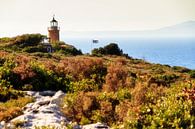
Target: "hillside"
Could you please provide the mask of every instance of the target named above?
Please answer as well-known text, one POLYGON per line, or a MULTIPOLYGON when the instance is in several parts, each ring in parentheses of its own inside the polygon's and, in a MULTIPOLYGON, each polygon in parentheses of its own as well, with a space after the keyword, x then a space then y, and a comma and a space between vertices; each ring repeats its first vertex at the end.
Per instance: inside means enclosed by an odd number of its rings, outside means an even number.
POLYGON ((47 49, 48 46, 51 46, 54 53, 58 53, 66 55, 80 55, 82 54, 81 50, 77 50, 75 47, 64 42, 57 42, 50 44, 47 42, 45 42, 43 41, 47 38, 46 37, 45 35, 37 34, 24 34, 18 36, 9 38, 9 37, 0 38, 0 50, 4 50, 10 52, 18 52, 29 53, 33 53, 39 55, 47 55, 47 53, 49 53, 47 49))
MULTIPOLYGON (((61 110, 68 120, 74 123, 65 126, 73 126, 75 123, 83 125, 93 123, 100 122, 108 124, 110 127, 123 129, 132 128, 193 128, 195 121, 195 71, 180 66, 171 67, 167 65, 154 64, 138 59, 134 59, 122 54, 120 48, 118 52, 122 55, 109 55, 109 52, 98 55, 86 55, 68 56, 65 54, 55 52, 45 56, 43 52, 39 52, 39 55, 29 52, 12 51, 6 49, 0 51, 0 121, 8 121, 21 114, 22 107, 28 103, 33 101, 33 98, 26 97, 23 91, 27 91, 31 90, 36 91, 55 90, 53 91, 61 90, 67 93, 60 105, 61 110), (44 56, 38 56, 41 54, 44 56)), ((110 50, 105 47, 94 52, 97 52, 103 49, 110 50)), ((22 123, 16 125, 22 128, 22 123)))

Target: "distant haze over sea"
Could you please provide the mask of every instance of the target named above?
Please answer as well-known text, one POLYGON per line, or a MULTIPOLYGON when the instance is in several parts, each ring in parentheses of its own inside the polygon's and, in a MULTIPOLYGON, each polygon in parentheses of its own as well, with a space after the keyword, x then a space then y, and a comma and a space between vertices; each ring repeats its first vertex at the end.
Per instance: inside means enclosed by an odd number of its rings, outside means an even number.
POLYGON ((167 64, 173 66, 182 66, 190 68, 195 70, 195 21, 190 21, 184 23, 155 30, 143 31, 110 31, 104 32, 106 31, 98 32, 70 32, 62 33, 61 39, 66 42, 75 46, 80 49, 85 53, 90 53, 91 49, 99 47, 103 47, 103 46, 112 42, 118 43, 119 47, 122 49, 124 53, 128 53, 130 57, 131 56, 135 58, 145 59, 146 60, 155 63, 167 64), (98 39, 100 43, 96 44, 92 44, 92 39, 98 39))
POLYGON ((150 38, 165 37, 195 37, 195 21, 188 21, 183 23, 171 26, 169 26, 162 28, 154 30, 150 30, 136 31, 85 31, 74 31, 68 32, 62 31, 62 37, 97 37, 95 38, 102 37, 146 37, 150 38))

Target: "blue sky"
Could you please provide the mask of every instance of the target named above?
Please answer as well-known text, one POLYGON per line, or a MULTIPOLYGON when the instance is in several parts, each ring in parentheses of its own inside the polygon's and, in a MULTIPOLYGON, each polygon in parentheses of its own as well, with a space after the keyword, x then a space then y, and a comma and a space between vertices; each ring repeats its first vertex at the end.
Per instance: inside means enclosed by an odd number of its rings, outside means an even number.
POLYGON ((60 27, 62 31, 118 31, 158 29, 159 28, 180 23, 187 21, 195 20, 195 0, 0 0, 0 36, 11 36, 26 33, 40 33, 47 34, 47 27, 49 26, 49 22, 54 14, 59 22, 60 27))

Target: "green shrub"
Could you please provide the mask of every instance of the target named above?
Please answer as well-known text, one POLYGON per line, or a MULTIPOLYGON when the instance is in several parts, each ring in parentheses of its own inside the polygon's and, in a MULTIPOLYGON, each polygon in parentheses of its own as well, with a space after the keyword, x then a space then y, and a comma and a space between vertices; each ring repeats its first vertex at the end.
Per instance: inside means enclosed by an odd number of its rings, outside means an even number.
POLYGON ((13 39, 15 39, 12 44, 20 45, 18 46, 22 48, 24 48, 22 47, 31 46, 35 46, 39 44, 45 37, 44 35, 38 34, 23 34, 25 35, 18 36, 13 39))
POLYGON ((182 87, 184 88, 185 86, 187 89, 186 85, 181 85, 175 85, 168 89, 166 96, 162 97, 158 99, 157 103, 153 104, 147 104, 142 107, 141 114, 142 117, 141 117, 140 121, 142 125, 142 127, 147 128, 194 128, 195 119, 195 115, 193 112, 195 104, 192 99, 186 99, 181 95, 183 94, 182 87))
POLYGON ((5 102, 6 101, 12 98, 17 98, 17 95, 13 94, 15 93, 11 91, 14 91, 12 90, 12 86, 9 84, 11 83, 5 80, 2 80, 1 78, 0 83, 0 102, 3 101, 5 102))
MULTIPOLYGON (((46 36, 39 34, 24 34, 22 35, 10 38, 6 38, 6 43, 1 46, 0 49, 5 50, 9 52, 22 52, 20 51, 25 52, 31 53, 34 52, 46 52, 46 50, 47 49, 43 48, 43 44, 42 46, 41 43, 46 36)), ((1 42, 1 38, 0 40, 1 42)))
POLYGON ((7 59, 5 59, 5 61, 3 65, 1 66, 0 67, 0 79, 3 80, 7 81, 8 82, 12 85, 13 85, 13 88, 19 88, 19 87, 21 84, 20 80, 18 75, 13 72, 13 67, 14 69, 17 64, 14 62, 14 59, 11 59, 14 57, 10 57, 7 59))
POLYGON ((82 54, 81 50, 77 50, 74 46, 66 44, 67 43, 61 42, 57 42, 52 45, 55 52, 61 53, 65 55, 73 55, 74 56, 78 55, 82 55, 82 54))
POLYGON ((21 51, 31 53, 37 52, 40 52, 47 53, 47 49, 42 45, 38 45, 36 46, 30 46, 26 47, 21 51))
POLYGON ((128 89, 124 89, 126 88, 119 90, 116 92, 117 98, 120 102, 121 101, 128 99, 131 99, 131 94, 128 89))
POLYGON ((172 66, 173 70, 175 70, 175 71, 183 73, 190 72, 191 70, 187 68, 179 66, 173 66, 173 68, 172 66))
POLYGON ((110 44, 104 47, 105 53, 105 54, 110 55, 122 55, 123 53, 121 49, 120 49, 116 43, 110 43, 110 44))
POLYGON ((169 97, 167 98, 163 98, 163 99, 158 101, 156 105, 146 107, 142 109, 143 118, 144 118, 142 122, 143 126, 147 127, 148 126, 155 128, 189 128, 187 127, 193 128, 193 123, 195 122, 195 118, 190 112, 192 109, 192 102, 188 101, 181 100, 177 100, 176 97, 169 97))
POLYGON ((30 78, 27 80, 26 81, 33 86, 33 90, 58 90, 60 89, 64 91, 67 91, 68 87, 67 84, 69 84, 69 78, 66 78, 66 76, 61 77, 57 75, 54 71, 50 70, 47 70, 44 65, 37 63, 32 63, 31 66, 33 71, 35 72, 35 76, 32 77, 34 78, 30 78))
POLYGON ((123 53, 121 49, 120 49, 116 43, 109 43, 111 44, 104 46, 106 47, 101 48, 103 47, 93 49, 92 51, 92 55, 100 56, 101 55, 116 55, 120 56, 124 54, 123 53))
POLYGON ((83 125, 90 124, 91 122, 89 119, 83 116, 81 119, 80 124, 83 125))
POLYGON ((99 88, 98 84, 94 81, 96 80, 88 79, 82 79, 81 81, 73 82, 70 83, 70 91, 75 92, 82 91, 86 92, 93 91, 97 91, 99 88))
POLYGON ((178 76, 174 74, 164 74, 160 75, 156 75, 150 78, 148 82, 148 86, 149 85, 153 83, 157 84, 158 86, 162 86, 160 85, 165 86, 170 86, 170 83, 172 83, 176 81, 177 78, 178 80, 178 76))
POLYGON ((92 50, 92 55, 96 56, 100 56, 106 54, 105 50, 103 49, 105 48, 99 47, 101 48, 96 48, 92 50))
POLYGON ((191 70, 189 73, 191 78, 195 78, 195 70, 191 70))
POLYGON ((4 59, 6 58, 0 57, 0 66, 2 66, 6 60, 4 59))
POLYGON ((52 54, 50 53, 36 52, 32 53, 31 55, 42 58, 51 58, 52 56, 52 54))
POLYGON ((0 38, 0 43, 7 43, 11 41, 11 38, 7 37, 2 37, 4 38, 0 38))

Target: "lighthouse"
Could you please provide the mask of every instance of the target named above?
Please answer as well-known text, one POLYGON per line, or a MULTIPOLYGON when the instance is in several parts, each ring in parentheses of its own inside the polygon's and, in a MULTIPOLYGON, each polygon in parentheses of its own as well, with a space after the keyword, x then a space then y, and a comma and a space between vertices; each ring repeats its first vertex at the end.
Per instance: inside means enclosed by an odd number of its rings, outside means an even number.
POLYGON ((50 27, 48 27, 49 41, 50 43, 54 43, 60 41, 60 37, 59 33, 60 29, 58 26, 58 21, 54 19, 56 18, 53 16, 53 18, 50 22, 50 27))

